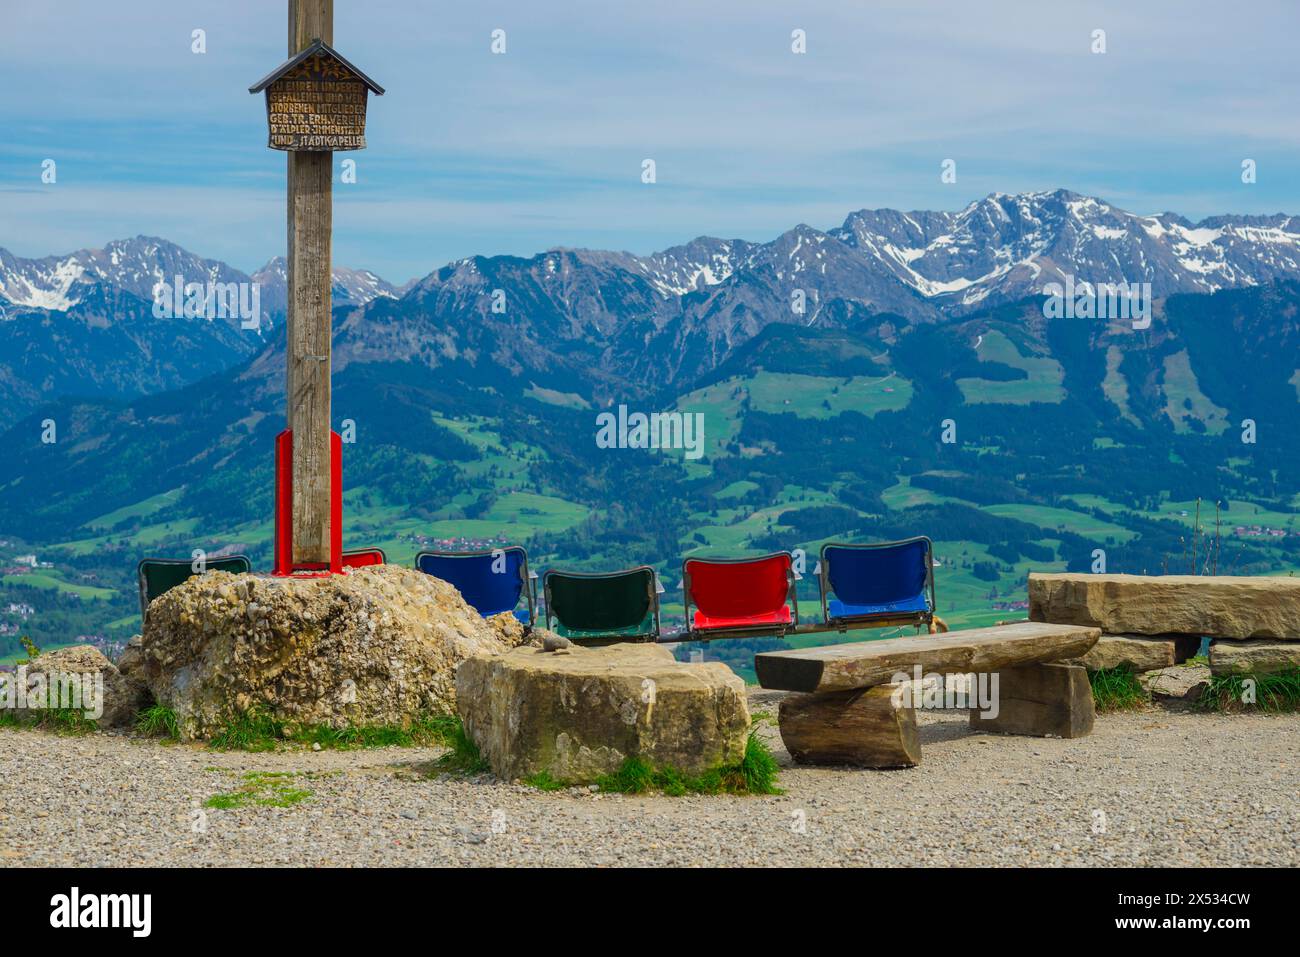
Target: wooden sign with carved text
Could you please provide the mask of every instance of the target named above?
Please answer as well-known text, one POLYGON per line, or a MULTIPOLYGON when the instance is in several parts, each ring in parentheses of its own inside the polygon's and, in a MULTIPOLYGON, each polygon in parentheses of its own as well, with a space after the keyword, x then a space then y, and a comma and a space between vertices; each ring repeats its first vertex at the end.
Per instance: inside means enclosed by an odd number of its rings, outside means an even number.
POLYGON ((368 95, 372 91, 382 96, 383 90, 324 43, 318 40, 252 88, 250 92, 266 91, 269 147, 276 150, 324 152, 357 150, 366 148, 365 131, 368 95))

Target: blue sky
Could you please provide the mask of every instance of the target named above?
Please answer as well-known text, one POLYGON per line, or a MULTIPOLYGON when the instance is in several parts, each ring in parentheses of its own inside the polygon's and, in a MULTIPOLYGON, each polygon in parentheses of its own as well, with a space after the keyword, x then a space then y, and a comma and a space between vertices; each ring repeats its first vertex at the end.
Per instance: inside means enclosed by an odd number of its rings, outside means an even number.
MULTIPOLYGON (((957 209, 990 192, 1068 187, 1143 214, 1171 210, 1196 219, 1221 212, 1300 212, 1300 66, 1294 52, 1300 5, 1291 2, 893 2, 737 0, 626 2, 335 0, 335 46, 389 90, 370 105, 369 150, 335 156, 356 158, 359 182, 335 187, 335 260, 400 282, 470 254, 531 254, 560 245, 652 251, 705 234, 766 240, 800 222, 827 229, 858 208, 957 209), (1257 160, 1258 183, 1240 183, 1242 159, 1257 160), (791 53, 791 30, 806 30, 808 53, 791 53), (957 161, 957 183, 939 182, 944 158, 957 161), (658 183, 640 182, 644 158, 656 159, 658 183), (1106 30, 1107 53, 1090 53, 1092 30, 1106 30), (507 54, 490 53, 490 34, 505 29, 507 54)), ((0 85, 7 93, 0 121, 0 246, 27 257, 61 253, 141 233, 161 236, 249 271, 284 250, 284 155, 265 148, 265 106, 246 88, 286 57, 285 0, 129 0, 3 0, 0 85), (41 184, 41 162, 56 160, 58 183, 41 184), (207 33, 207 54, 191 53, 191 30, 207 33)))

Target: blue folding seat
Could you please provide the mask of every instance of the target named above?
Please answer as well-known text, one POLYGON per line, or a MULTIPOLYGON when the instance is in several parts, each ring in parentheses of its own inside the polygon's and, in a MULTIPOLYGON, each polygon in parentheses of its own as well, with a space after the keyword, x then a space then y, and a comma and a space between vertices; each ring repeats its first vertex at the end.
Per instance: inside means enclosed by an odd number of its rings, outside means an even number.
POLYGON ((525 549, 518 545, 503 548, 471 552, 425 551, 416 556, 415 565, 418 570, 452 584, 469 604, 485 618, 507 612, 513 613, 523 624, 530 626, 535 622, 535 599, 525 549), (521 597, 527 600, 527 610, 518 608, 521 597))
POLYGON ((827 543, 821 548, 819 582, 824 617, 827 625, 843 629, 850 627, 876 627, 899 624, 931 625, 934 620, 935 599, 933 569, 933 548, 929 537, 919 537, 902 541, 876 544, 853 544, 827 543))

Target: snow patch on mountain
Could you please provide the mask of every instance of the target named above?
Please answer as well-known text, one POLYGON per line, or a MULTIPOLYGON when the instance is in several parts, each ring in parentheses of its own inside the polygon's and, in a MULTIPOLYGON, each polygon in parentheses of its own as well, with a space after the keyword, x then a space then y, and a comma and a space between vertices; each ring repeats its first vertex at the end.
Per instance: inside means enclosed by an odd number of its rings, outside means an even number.
MULTIPOLYGON (((0 301, 29 308, 65 312, 85 301, 95 283, 117 288, 150 302, 159 283, 173 284, 179 275, 184 283, 232 283, 257 282, 263 286, 263 302, 272 312, 283 308, 287 286, 285 258, 278 257, 251 276, 219 261, 202 258, 173 243, 154 237, 138 236, 131 239, 114 240, 100 249, 84 249, 67 255, 25 260, 0 248, 0 301)), ((337 267, 332 271, 335 301, 360 304, 380 296, 397 297, 398 291, 371 271, 337 267)))

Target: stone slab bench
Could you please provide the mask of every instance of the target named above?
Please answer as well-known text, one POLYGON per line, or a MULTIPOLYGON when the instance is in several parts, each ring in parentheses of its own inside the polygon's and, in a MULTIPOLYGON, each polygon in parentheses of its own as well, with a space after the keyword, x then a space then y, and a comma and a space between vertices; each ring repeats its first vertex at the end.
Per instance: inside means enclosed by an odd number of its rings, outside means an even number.
POLYGON ((1300 578, 1273 576, 1157 576, 1030 573, 1028 583, 1030 620, 1099 627, 1108 634, 1160 635, 1174 633, 1237 640, 1260 638, 1295 640, 1300 637, 1300 578))
POLYGON ((994 695, 987 713, 971 709, 971 727, 976 730, 1042 736, 1079 737, 1090 733, 1094 718, 1093 697, 1085 668, 1062 660, 1082 658, 1099 640, 1099 628, 1026 622, 924 637, 908 637, 757 654, 754 666, 762 688, 799 692, 781 700, 779 722, 782 739, 794 759, 800 763, 847 764, 869 767, 907 767, 921 763, 915 711, 925 689, 912 677, 918 667, 922 674, 988 674, 987 689, 994 695))

